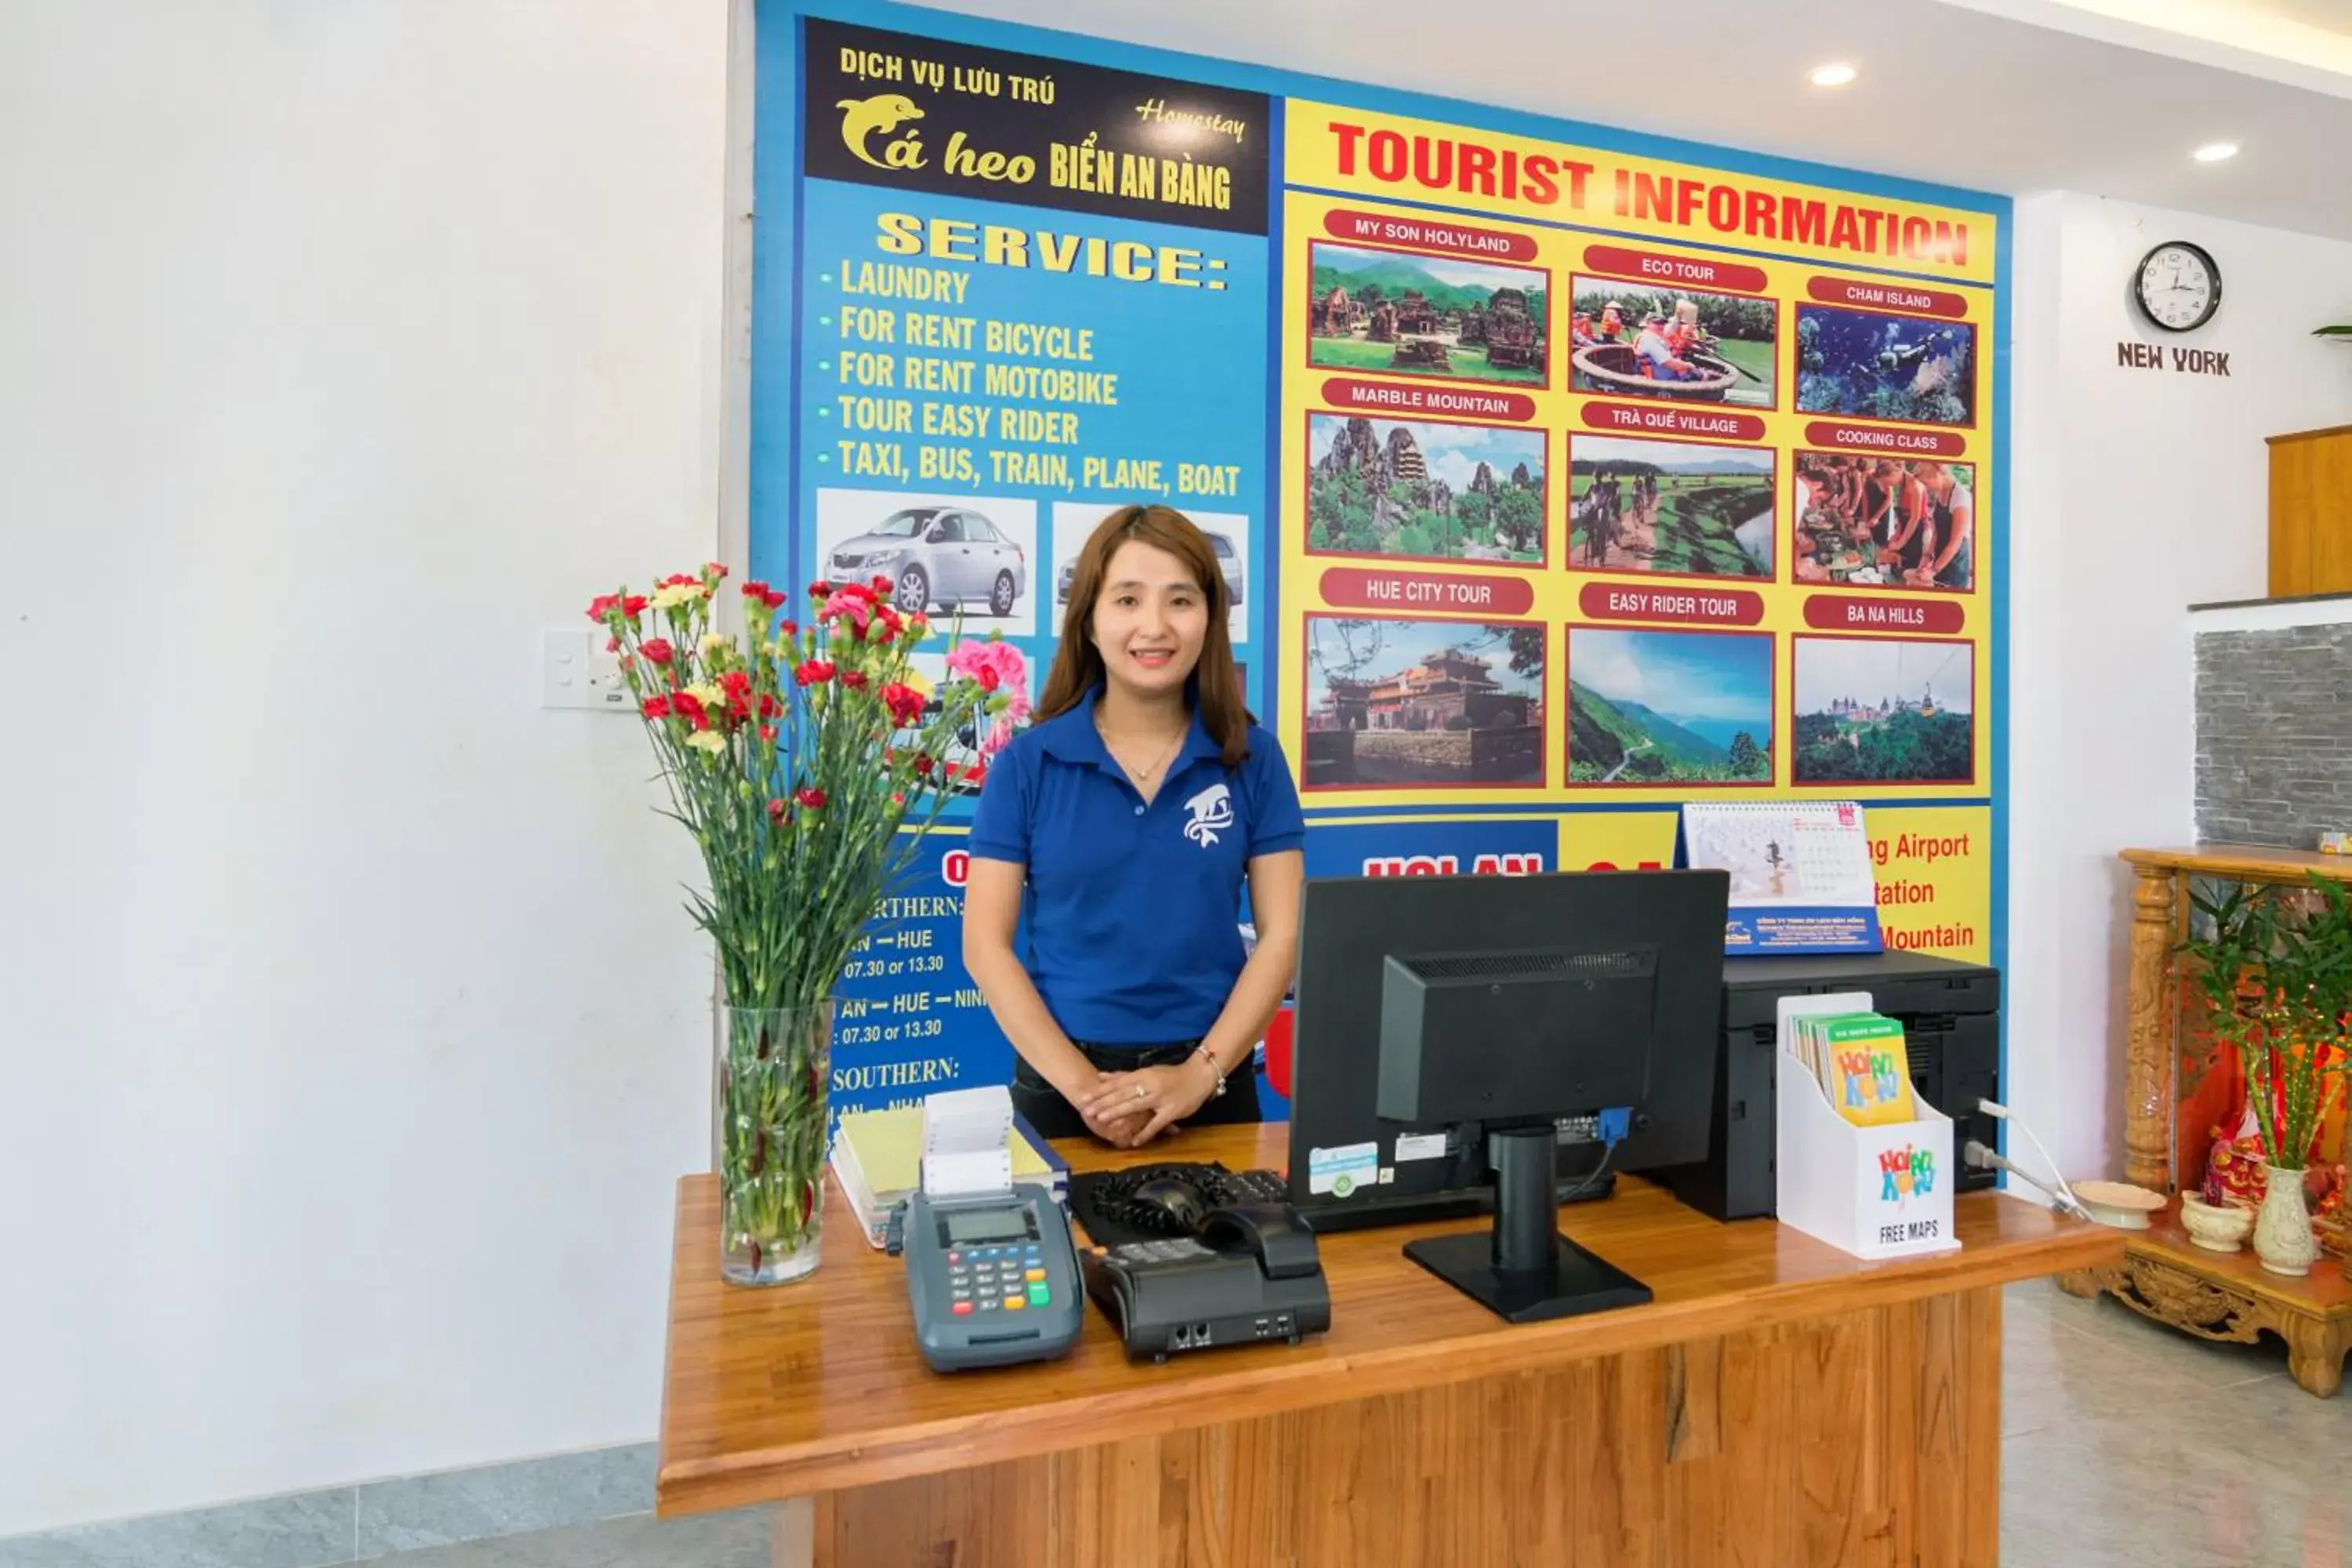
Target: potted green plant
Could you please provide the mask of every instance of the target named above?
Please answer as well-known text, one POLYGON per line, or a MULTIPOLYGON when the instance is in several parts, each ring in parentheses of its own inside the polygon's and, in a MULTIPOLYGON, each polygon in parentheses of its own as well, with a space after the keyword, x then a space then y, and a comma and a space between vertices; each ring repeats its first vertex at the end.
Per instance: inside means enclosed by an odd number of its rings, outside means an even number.
POLYGON ((2340 882, 2315 877, 2308 893, 2291 904, 2278 889, 2230 884, 2218 893, 2191 890, 2196 919, 2183 949, 2195 961, 2191 978, 2207 1003, 2215 1046, 2235 1051, 2244 1069, 2247 1100, 2260 1131, 2267 1171, 2263 1203, 2253 1225, 2253 1246, 2263 1268, 2284 1275, 2306 1275, 2317 1254, 2303 1177, 2352 1047, 2352 897, 2340 882))

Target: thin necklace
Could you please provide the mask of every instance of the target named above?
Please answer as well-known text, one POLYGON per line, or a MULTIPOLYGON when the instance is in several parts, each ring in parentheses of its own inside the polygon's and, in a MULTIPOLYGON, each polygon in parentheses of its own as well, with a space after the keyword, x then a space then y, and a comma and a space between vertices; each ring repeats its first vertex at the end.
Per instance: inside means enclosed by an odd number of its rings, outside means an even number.
POLYGON ((1102 726, 1098 710, 1095 716, 1096 728, 1107 749, 1113 757, 1139 785, 1149 782, 1171 758, 1189 729, 1180 729, 1160 755, 1150 767, 1139 772, 1121 756, 1102 726))

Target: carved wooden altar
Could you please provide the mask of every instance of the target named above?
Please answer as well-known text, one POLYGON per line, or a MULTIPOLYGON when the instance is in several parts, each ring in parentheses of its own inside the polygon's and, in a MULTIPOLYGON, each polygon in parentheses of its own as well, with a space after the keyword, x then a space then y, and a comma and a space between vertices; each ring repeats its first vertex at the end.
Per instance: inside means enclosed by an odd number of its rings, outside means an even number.
MULTIPOLYGON (((2256 883, 2300 884, 2314 871, 2352 883, 2352 858, 2251 846, 2209 845, 2189 849, 2127 849, 2122 857, 2137 868, 2131 935, 2125 1105, 2126 1178, 2155 1191, 2171 1193, 2196 1177, 2183 1165, 2201 1165, 2201 1142, 2193 1152, 2182 1149, 2179 1030, 2181 994, 2174 949, 2188 931, 2190 879, 2209 878, 2256 883)), ((2060 1285, 2079 1297, 2108 1292, 2147 1317, 2206 1339, 2252 1343, 2265 1330, 2287 1342, 2292 1374, 2302 1387, 2323 1397, 2337 1393, 2352 1332, 2352 1260, 2324 1255, 2309 1277, 2298 1280, 2268 1274, 2249 1251, 2220 1255, 2193 1247, 2179 1226, 2177 1199, 2145 1234, 2131 1237, 2120 1267, 2063 1276, 2060 1285)))

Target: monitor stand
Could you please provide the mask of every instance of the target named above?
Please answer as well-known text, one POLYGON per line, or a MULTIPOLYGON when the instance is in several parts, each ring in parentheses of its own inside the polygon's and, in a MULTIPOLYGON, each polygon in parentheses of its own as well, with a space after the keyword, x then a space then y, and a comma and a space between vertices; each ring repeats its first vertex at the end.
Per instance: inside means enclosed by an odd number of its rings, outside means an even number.
POLYGON ((1486 1148, 1496 1173, 1495 1219, 1491 1233, 1425 1238, 1407 1244, 1405 1256, 1513 1322, 1528 1322, 1647 1303, 1654 1298, 1648 1287, 1560 1235, 1557 1230, 1558 1201, 1553 1182, 1557 1134, 1549 1123, 1538 1127, 1489 1131, 1486 1148))

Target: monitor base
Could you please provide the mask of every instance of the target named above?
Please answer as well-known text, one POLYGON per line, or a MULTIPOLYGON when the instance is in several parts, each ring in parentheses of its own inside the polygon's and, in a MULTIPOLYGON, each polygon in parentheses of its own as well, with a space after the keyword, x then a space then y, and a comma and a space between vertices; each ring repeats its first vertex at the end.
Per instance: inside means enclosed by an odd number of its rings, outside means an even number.
POLYGON ((1404 1255, 1511 1322, 1530 1322, 1649 1303, 1654 1294, 1647 1286, 1566 1237, 1558 1237, 1559 1252, 1549 1268, 1521 1271, 1498 1270, 1494 1262, 1494 1238, 1489 1233, 1480 1233, 1420 1239, 1405 1246, 1404 1255))
MULTIPOLYGON (((1493 1215, 1496 1199, 1492 1184, 1467 1190, 1397 1198, 1379 1198, 1344 1202, 1316 1196, 1302 1204, 1294 1198, 1302 1225, 1319 1235, 1400 1226, 1430 1224, 1493 1215)), ((1559 1205, 1601 1201, 1614 1194, 1616 1173, 1605 1172, 1599 1176, 1559 1180, 1555 1195, 1559 1205)))

